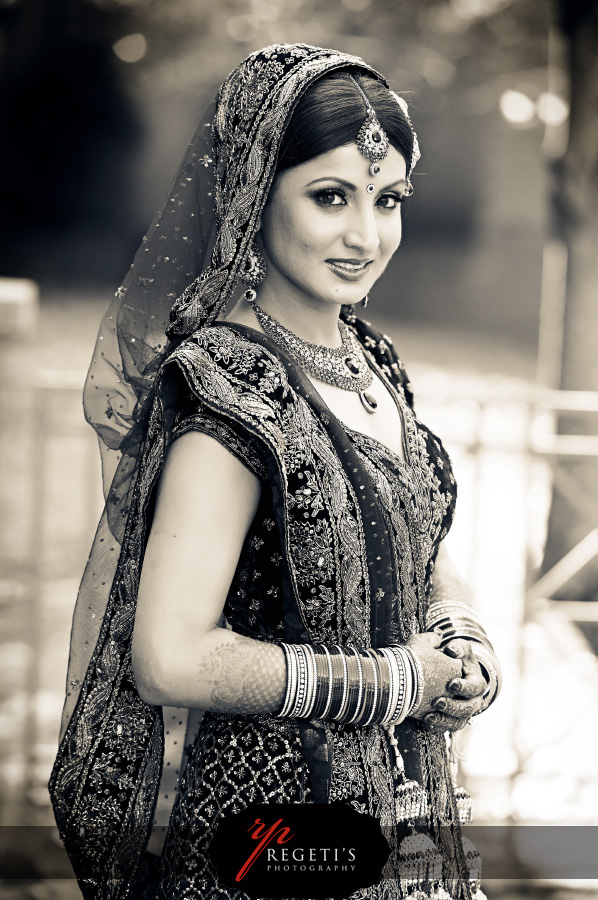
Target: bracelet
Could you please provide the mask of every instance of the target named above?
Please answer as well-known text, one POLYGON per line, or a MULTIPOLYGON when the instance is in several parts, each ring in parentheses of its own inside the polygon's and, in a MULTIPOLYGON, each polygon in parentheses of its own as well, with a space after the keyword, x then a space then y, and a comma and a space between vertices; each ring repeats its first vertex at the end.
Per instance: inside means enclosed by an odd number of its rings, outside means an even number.
POLYGON ((488 708, 498 695, 502 685, 502 677, 500 667, 496 658, 493 652, 483 645, 477 644, 473 644, 473 652, 481 666, 488 675, 488 686, 483 695, 483 705, 476 715, 488 708))
POLYGON ((439 631, 441 635, 440 650, 452 640, 462 638, 468 640, 471 644, 473 652, 487 676, 488 686, 483 695, 483 704, 480 712, 487 708, 496 698, 501 688, 502 682, 500 667, 492 646, 473 608, 467 605, 461 605, 451 601, 438 601, 430 605, 426 618, 426 629, 439 631))
POLYGON ((382 715, 381 724, 385 725, 389 724, 397 704, 398 688, 398 669, 396 659, 389 648, 380 648, 378 652, 383 656, 386 661, 388 669, 388 699, 382 715))
POLYGON ((321 651, 323 651, 326 657, 328 672, 328 695, 325 699, 325 703, 323 709, 314 712, 314 717, 325 719, 329 713, 332 704, 334 683, 333 672, 332 659, 327 647, 324 645, 320 645, 321 651))
POLYGON ((358 720, 360 724, 362 720, 365 726, 370 725, 377 710, 379 693, 380 676, 379 672, 378 663, 374 651, 369 649, 365 651, 370 660, 372 668, 372 679, 373 683, 372 688, 367 699, 367 704, 364 704, 364 708, 363 713, 358 720))
POLYGON ((419 708, 423 699, 424 687, 424 677, 422 665, 419 659, 410 647, 404 647, 413 668, 414 687, 412 704, 408 712, 409 716, 419 708))
POLYGON ((287 667, 287 681, 283 704, 277 715, 281 717, 299 718, 364 726, 373 724, 398 725, 410 714, 423 690, 423 677, 420 664, 410 649, 399 645, 376 649, 357 650, 354 646, 297 644, 281 643, 287 667))

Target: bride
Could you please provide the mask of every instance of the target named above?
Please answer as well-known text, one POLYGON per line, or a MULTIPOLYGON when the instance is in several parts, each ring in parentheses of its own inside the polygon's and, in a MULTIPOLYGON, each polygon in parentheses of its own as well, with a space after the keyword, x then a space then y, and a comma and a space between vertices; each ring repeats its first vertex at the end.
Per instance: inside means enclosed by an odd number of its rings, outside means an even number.
POLYGON ((358 893, 361 898, 398 898, 414 893, 468 898, 479 889, 478 864, 460 841, 459 818, 468 817, 468 799, 451 780, 446 739, 489 705, 500 690, 499 670, 490 643, 441 544, 453 519, 456 489, 449 459, 440 441, 414 416, 412 387, 390 340, 355 313, 401 243, 401 207, 410 195, 419 149, 405 103, 358 57, 302 45, 279 45, 254 53, 231 73, 190 146, 167 203, 146 236, 127 280, 103 323, 86 388, 86 411, 105 445, 105 477, 117 466, 76 607, 62 741, 50 785, 60 831, 86 897, 245 898, 244 892, 221 884, 207 854, 218 820, 253 803, 345 803, 380 820, 392 851, 379 884, 358 893), (156 811, 170 826, 163 849, 151 834, 156 811), (101 841, 89 835, 91 823, 101 829, 101 841))

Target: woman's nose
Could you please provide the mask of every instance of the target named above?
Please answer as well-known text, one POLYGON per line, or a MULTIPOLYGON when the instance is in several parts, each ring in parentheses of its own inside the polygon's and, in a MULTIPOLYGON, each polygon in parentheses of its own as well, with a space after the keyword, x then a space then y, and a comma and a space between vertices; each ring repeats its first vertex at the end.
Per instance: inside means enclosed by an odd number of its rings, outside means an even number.
POLYGON ((371 207, 365 208, 355 210, 346 232, 344 241, 347 247, 353 247, 360 250, 363 253, 371 253, 375 252, 379 245, 380 241, 375 213, 371 207))

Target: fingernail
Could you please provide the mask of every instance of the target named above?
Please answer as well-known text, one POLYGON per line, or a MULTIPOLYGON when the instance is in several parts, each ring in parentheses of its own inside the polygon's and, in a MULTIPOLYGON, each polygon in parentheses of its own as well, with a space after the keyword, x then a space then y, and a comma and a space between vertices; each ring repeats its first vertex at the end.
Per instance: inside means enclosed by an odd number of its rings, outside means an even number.
POLYGON ((431 713, 426 716, 426 723, 431 725, 435 724, 437 720, 437 716, 435 714, 431 713))
POLYGON ((461 688, 461 682, 458 680, 454 680, 449 683, 448 688, 450 690, 453 692, 458 692, 461 688))
POLYGON ((437 698, 439 699, 435 700, 434 705, 435 709, 439 710, 440 711, 444 711, 446 708, 446 700, 443 698, 437 698))
POLYGON ((459 657, 459 653, 451 647, 447 647, 445 650, 446 655, 448 655, 453 658, 459 657))

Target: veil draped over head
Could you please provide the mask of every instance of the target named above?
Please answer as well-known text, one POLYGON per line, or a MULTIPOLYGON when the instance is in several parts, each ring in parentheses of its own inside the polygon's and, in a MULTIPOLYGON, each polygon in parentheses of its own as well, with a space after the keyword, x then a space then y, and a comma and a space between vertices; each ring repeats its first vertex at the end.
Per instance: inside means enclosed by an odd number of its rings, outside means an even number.
MULTIPOLYGON (((84 414, 99 436, 106 505, 83 579, 74 618, 63 728, 67 725, 98 636, 127 523, 138 466, 147 432, 155 379, 162 362, 182 339, 217 318, 232 296, 244 266, 273 179, 282 136, 299 99, 320 76, 338 69, 363 70, 386 85, 384 78, 360 58, 336 51, 297 44, 266 47, 248 57, 227 77, 192 138, 166 200, 143 239, 126 278, 102 320, 84 391, 84 414)), ((408 178, 420 154, 415 138, 413 155, 407 166, 408 178)), ((405 100, 395 95, 409 122, 405 100)))
MULTIPOLYGON (((319 77, 335 70, 362 71, 386 84, 381 75, 357 57, 332 50, 297 44, 271 46, 249 56, 228 76, 193 137, 164 204, 146 234, 127 275, 101 325, 84 392, 85 415, 99 435, 106 503, 83 577, 74 614, 60 746, 50 785, 57 821, 72 861, 90 858, 86 828, 98 818, 112 824, 109 842, 105 833, 95 857, 94 878, 126 860, 138 859, 151 828, 162 762, 163 726, 159 711, 143 703, 135 691, 130 668, 130 648, 138 583, 147 528, 140 488, 140 467, 151 467, 152 441, 156 441, 156 389, 160 368, 171 351, 187 336, 217 318, 232 296, 244 266, 274 176, 281 139, 299 99, 319 77), (109 731, 114 739, 133 728, 139 734, 137 755, 130 760, 129 773, 119 778, 117 796, 97 797, 89 760, 102 753, 101 742, 109 731)), ((90 888, 86 896, 126 896, 118 886, 118 874, 106 875, 116 887, 90 888)), ((408 163, 408 177, 419 155, 416 141, 412 158, 408 163)), ((87 877, 80 865, 77 874, 83 884, 87 877)), ((397 98, 408 120, 404 100, 397 98)))

